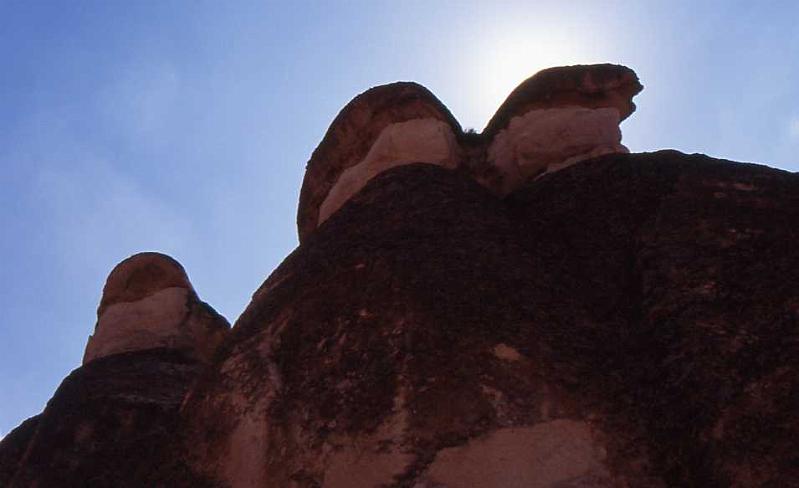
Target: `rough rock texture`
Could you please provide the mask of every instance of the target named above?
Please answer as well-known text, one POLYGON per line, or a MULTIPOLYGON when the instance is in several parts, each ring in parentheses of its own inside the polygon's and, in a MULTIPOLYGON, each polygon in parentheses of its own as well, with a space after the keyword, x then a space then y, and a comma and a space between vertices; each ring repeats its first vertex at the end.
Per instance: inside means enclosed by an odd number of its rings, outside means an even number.
POLYGON ((611 458, 646 460, 647 470, 670 486, 797 486, 799 479, 795 452, 799 421, 794 411, 799 392, 799 292, 794 284, 799 276, 799 253, 790 245, 799 235, 799 176, 770 169, 666 151, 652 154, 609 157, 547 177, 511 196, 509 202, 520 222, 541 283, 550 283, 549 297, 540 303, 550 319, 539 339, 553 366, 548 377, 565 385, 603 413, 606 430, 615 438, 611 458), (565 193, 578 186, 580 195, 565 193))
POLYGON ((108 277, 98 311, 98 320, 94 334, 89 338, 83 360, 84 365, 97 358, 124 352, 157 348, 180 349, 207 362, 228 331, 229 324, 210 307, 199 299, 191 285, 183 267, 171 257, 159 253, 147 252, 135 255, 118 264, 108 277))
POLYGON ((643 88, 634 72, 628 68, 616 65, 601 64, 551 68, 538 73, 522 83, 511 93, 492 118, 483 133, 487 146, 486 164, 500 169, 500 179, 492 187, 501 194, 506 195, 524 183, 544 173, 556 171, 580 161, 611 153, 628 153, 627 148, 621 144, 620 123, 636 109, 632 99, 643 88))
MULTIPOLYGON (((671 151, 642 154, 612 153, 520 180, 503 192, 476 170, 488 158, 485 139, 440 129, 456 128, 416 85, 402 85, 356 100, 341 113, 310 163, 300 206, 301 245, 269 276, 209 362, 185 348, 141 350, 94 359, 66 379, 41 416, 31 419, 0 442, 0 486, 147 486, 325 488, 434 488, 799 487, 797 399, 799 395, 799 179, 798 174, 671 151), (350 167, 367 178, 356 178, 318 229, 319 208, 350 167), (450 136, 461 152, 459 167, 446 165, 450 136), (378 103, 404 91, 396 110, 378 103), (411 152, 407 143, 417 136, 423 141, 411 152)), ((619 67, 575 67, 536 76, 506 102, 509 125, 517 115, 567 120, 629 114, 625 104, 641 86, 619 67)), ((147 303, 147 310, 174 304, 162 294, 178 288, 173 267, 166 266, 163 283, 109 302, 101 316, 122 305, 147 303)), ((615 140, 600 122, 594 141, 615 140)), ((534 139, 554 126, 543 122, 534 139)))
POLYGON ((176 260, 165 254, 154 252, 142 252, 129 257, 118 264, 110 273, 103 288, 103 292, 97 312, 99 318, 110 305, 137 302, 165 289, 176 288, 193 289, 184 269, 176 260))
POLYGON ((619 128, 619 112, 614 108, 589 109, 580 107, 532 110, 521 116, 511 119, 509 126, 497 134, 487 150, 487 162, 500 169, 502 177, 498 192, 504 196, 526 182, 545 173, 553 172, 581 161, 607 154, 630 152, 621 143, 621 132, 619 128))
POLYGON ((147 480, 165 460, 165 449, 178 434, 179 409, 189 388, 206 366, 217 346, 230 330, 227 321, 196 296, 182 267, 170 257, 157 253, 140 253, 120 263, 109 276, 98 311, 98 327, 88 344, 84 364, 64 380, 41 414, 26 421, 0 442, 0 486, 16 488, 41 487, 131 487, 148 486, 147 480))
POLYGON ((309 161, 301 193, 298 212, 299 237, 301 242, 370 180, 384 171, 400 165, 422 162, 462 171, 497 194, 506 195, 524 183, 547 172, 553 172, 580 161, 611 153, 628 152, 621 142, 619 123, 634 111, 633 97, 643 88, 632 70, 622 66, 603 64, 560 67, 541 71, 519 85, 502 105, 481 134, 463 132, 446 107, 426 89, 414 83, 397 83, 376 87, 356 97, 338 115, 309 161))
POLYGON ((791 244, 799 235, 799 176, 774 170, 667 151, 641 155, 611 155, 546 176, 501 200, 466 176, 428 164, 397 167, 374 178, 279 267, 254 296, 208 376, 192 392, 184 405, 185 438, 175 452, 187 454, 193 475, 226 486, 337 487, 440 487, 791 486, 799 482, 795 453, 799 315, 799 253, 791 244))
POLYGON ((620 120, 624 120, 634 112, 635 108, 632 98, 643 89, 634 71, 624 66, 609 64, 598 64, 594 65, 579 65, 551 68, 540 71, 523 82, 509 95, 489 122, 483 132, 488 138, 492 138, 501 130, 508 126, 512 118, 535 109, 547 109, 563 107, 583 107, 593 109, 612 107, 616 109, 620 115, 620 120))
POLYGON ((6 486, 10 485, 11 480, 24 456, 31 439, 35 434, 41 415, 37 415, 26 420, 0 440, 0 486, 6 486))
MULTIPOLYGON (((455 136, 461 133, 460 125, 445 106, 426 88, 414 82, 398 82, 373 88, 357 96, 341 110, 309 160, 301 192, 297 219, 301 242, 320 224, 319 213, 320 207, 345 171, 353 166, 361 165, 375 142, 379 139, 384 130, 391 125, 420 119, 438 120, 449 126, 455 136)), ((362 187, 366 180, 362 180, 357 183, 350 182, 345 185, 362 187)), ((370 177, 374 175, 368 170, 362 169, 370 177)))
POLYGON ((188 388, 202 369, 202 364, 178 351, 154 349, 113 355, 97 359, 77 369, 65 379, 36 422, 25 436, 13 437, 9 435, 0 444, 0 465, 5 468, 0 473, 0 486, 13 488, 46 487, 139 487, 150 473, 166 460, 161 448, 174 436, 179 407, 188 388))
POLYGON ((320 224, 363 187, 367 182, 380 173, 396 166, 421 162, 437 165, 452 169, 457 167, 460 151, 451 127, 446 123, 433 118, 421 118, 392 124, 384 128, 362 161, 344 170, 321 205, 319 211, 318 223, 320 224))

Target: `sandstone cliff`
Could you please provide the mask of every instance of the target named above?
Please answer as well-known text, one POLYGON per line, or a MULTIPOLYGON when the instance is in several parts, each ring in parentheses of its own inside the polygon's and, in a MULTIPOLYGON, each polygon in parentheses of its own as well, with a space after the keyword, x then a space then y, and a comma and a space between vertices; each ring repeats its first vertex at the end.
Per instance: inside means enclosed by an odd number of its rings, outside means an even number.
MULTIPOLYGON (((547 70, 525 82, 513 93, 481 135, 465 135, 444 106, 421 86, 402 83, 370 90, 345 107, 310 160, 297 216, 302 243, 266 280, 220 345, 203 331, 227 330, 220 317, 187 329, 166 320, 152 331, 190 330, 190 340, 173 341, 174 332, 154 334, 154 348, 108 334, 115 346, 69 375, 41 415, 23 424, 0 443, 0 486, 412 487, 417 488, 572 487, 799 486, 797 399, 799 395, 799 255, 799 176, 784 171, 670 151, 627 155, 617 124, 633 111, 632 97, 642 88, 630 69, 603 65, 547 70), (210 344, 201 355, 193 344, 210 344)), ((191 289, 183 272, 165 259, 145 276, 162 276, 123 301, 136 304, 172 288, 191 289)), ((178 300, 150 300, 145 308, 158 317, 171 317, 178 300)), ((127 320, 102 321, 113 305, 104 298, 93 342, 103 337, 104 324, 128 324, 127 320)), ((120 264, 105 288, 110 293, 126 268, 120 264)))

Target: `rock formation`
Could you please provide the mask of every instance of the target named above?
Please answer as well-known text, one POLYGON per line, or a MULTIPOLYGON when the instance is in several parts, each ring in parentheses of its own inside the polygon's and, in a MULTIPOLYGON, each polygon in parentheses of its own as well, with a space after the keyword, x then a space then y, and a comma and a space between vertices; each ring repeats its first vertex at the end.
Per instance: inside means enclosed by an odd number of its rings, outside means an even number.
POLYGON ((169 256, 151 252, 138 254, 121 262, 109 275, 98 310, 98 321, 94 335, 89 338, 83 360, 84 364, 97 358, 125 352, 158 348, 179 349, 207 362, 228 331, 229 325, 199 299, 192 287, 182 266, 169 256))
POLYGON ((228 322, 197 297, 181 265, 170 257, 157 253, 141 253, 124 260, 109 275, 98 310, 98 323, 94 335, 89 338, 83 364, 64 380, 42 414, 29 419, 0 443, 0 487, 95 487, 142 486, 142 480, 164 461, 162 447, 167 446, 177 432, 178 412, 189 388, 210 360, 214 350, 229 332, 228 322))
POLYGON ((541 174, 558 170, 580 161, 607 154, 629 152, 621 143, 619 124, 635 110, 632 99, 642 88, 634 72, 626 67, 606 64, 557 68, 542 71, 527 80, 511 93, 481 134, 465 134, 445 106, 426 89, 414 83, 395 83, 373 88, 356 97, 338 115, 309 161, 300 199, 298 214, 300 242, 375 176, 396 166, 422 162, 452 169, 459 168, 499 195, 505 195, 541 174))
POLYGON ((300 196, 300 207, 297 217, 301 241, 373 177, 381 172, 401 164, 423 162, 450 167, 457 166, 458 152, 455 136, 461 133, 461 127, 445 106, 426 88, 412 82, 399 82, 373 88, 357 96, 338 114, 309 161, 300 196))
MULTIPOLYGON (((627 68, 603 65, 546 70, 525 82, 509 98, 481 135, 464 134, 439 101, 416 84, 387 85, 361 94, 339 114, 308 165, 298 216, 302 244, 268 277, 208 363, 189 358, 192 347, 114 352, 86 363, 67 378, 42 415, 21 425, 0 444, 0 486, 84 486, 516 488, 543 487, 797 486, 799 362, 799 251, 792 245, 799 237, 799 175, 773 169, 669 151, 626 155, 610 127, 632 113, 631 97, 642 87, 627 68), (129 425, 143 427, 156 447, 132 462, 122 462, 137 445, 129 425), (498 144, 516 144, 521 160, 500 163, 498 144), (561 135, 576 142, 552 141, 552 152, 539 151, 545 134, 561 135), (169 365, 172 380, 155 388, 147 382, 169 365), (153 417, 133 413, 156 398, 153 417), (112 438, 130 443, 108 450, 112 438)), ((137 303, 170 288, 188 289, 174 266, 165 265, 150 286, 128 288, 124 262, 109 279, 99 313, 101 318, 119 303, 137 303)), ((168 308, 176 302, 158 299, 143 309, 168 308)), ((107 322, 100 320, 94 340, 99 340, 107 322)))
POLYGON ((577 162, 606 154, 629 152, 622 144, 619 123, 630 115, 635 109, 632 99, 642 88, 633 70, 617 65, 592 65, 543 70, 519 85, 509 96, 483 131, 488 141, 487 162, 500 169, 503 179, 499 190, 504 196, 521 184, 544 173, 556 171, 577 162))

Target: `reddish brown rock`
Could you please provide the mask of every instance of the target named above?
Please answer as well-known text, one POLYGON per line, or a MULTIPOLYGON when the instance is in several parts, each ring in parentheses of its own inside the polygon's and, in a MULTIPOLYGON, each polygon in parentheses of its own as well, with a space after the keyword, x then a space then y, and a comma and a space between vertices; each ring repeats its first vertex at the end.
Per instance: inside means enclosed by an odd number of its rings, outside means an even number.
MULTIPOLYGON (((265 281, 209 364, 187 353, 193 349, 151 349, 111 355, 89 362, 67 378, 43 414, 0 442, 0 486, 153 486, 335 488, 682 487, 798 486, 796 400, 799 396, 799 255, 799 175, 773 169, 669 151, 646 154, 609 154, 521 179, 501 189, 475 171, 490 153, 482 137, 463 135, 457 140, 462 157, 457 168, 431 162, 377 165, 320 225, 305 231, 303 243, 265 281)), ((392 160, 367 154, 402 155, 413 135, 429 135, 427 117, 410 116, 399 123, 390 119, 349 165, 392 160)), ((317 180, 327 169, 320 161, 304 197, 300 222, 327 200, 318 181, 329 181, 328 194, 340 177, 317 180)), ((583 85, 611 87, 635 87, 617 66, 583 85)), ((583 110, 625 110, 623 103, 537 108, 533 110, 569 109, 554 118, 569 121, 583 110)), ((152 299, 159 291, 109 305, 103 315, 116 306, 152 299)), ((574 67, 562 73, 584 73, 594 68, 574 67)), ((614 100, 599 89, 596 99, 614 100)))
POLYGON ((600 486, 792 486, 799 478, 792 460, 798 426, 790 399, 799 391, 799 296, 794 286, 799 268, 799 253, 787 244, 799 237, 799 178, 786 172, 670 152, 647 155, 612 155, 551 174, 501 200, 463 174, 428 165, 397 167, 376 177, 281 265, 256 294, 210 374, 190 395, 184 408, 186 440, 175 450, 189 456, 192 474, 228 486, 415 487, 600 486))
POLYGON ((168 445, 176 434, 179 408, 188 388, 202 370, 203 364, 174 350, 152 349, 112 355, 97 359, 75 370, 63 381, 26 439, 17 440, 6 438, 0 444, 0 463, 16 449, 21 452, 4 478, 0 476, 0 486, 11 488, 46 487, 125 487, 148 486, 145 479, 168 459, 162 448, 168 445))
POLYGON ((37 415, 28 419, 6 435, 0 441, 0 486, 9 486, 13 477, 16 473, 24 457, 29 444, 36 431, 41 415, 37 415))
POLYGON ((486 164, 498 168, 501 179, 492 187, 503 196, 526 182, 549 172, 557 171, 578 162, 607 154, 630 152, 621 143, 622 138, 619 123, 631 114, 635 108, 632 99, 642 88, 634 72, 626 67, 613 65, 589 65, 554 68, 541 71, 518 86, 501 106, 484 131, 486 142, 486 164))
MULTIPOLYGON (((448 110, 429 90, 418 84, 410 82, 398 82, 373 88, 359 95, 344 107, 332 123, 325 136, 309 160, 301 192, 297 219, 301 242, 320 224, 320 208, 345 171, 363 163, 376 141, 380 139, 381 133, 392 125, 421 120, 442 122, 425 131, 428 140, 443 138, 449 147, 452 139, 445 133, 448 128, 453 136, 458 137, 461 132, 460 126, 448 110)), ((414 148, 403 145, 401 140, 395 147, 401 154, 392 154, 392 144, 386 144, 377 149, 389 149, 369 171, 365 167, 357 176, 353 176, 346 186, 359 189, 372 177, 393 163, 421 162, 404 159, 408 156, 424 157, 427 153, 414 154, 414 148), (402 148, 407 148, 407 154, 402 154, 402 148)), ((444 165, 455 166, 457 154, 440 156, 441 144, 436 144, 432 156, 444 165)), ((347 190, 339 202, 330 204, 325 218, 350 196, 347 190)))
POLYGON ((624 66, 609 64, 598 64, 594 65, 578 65, 545 69, 530 77, 515 88, 499 108, 482 133, 488 138, 493 138, 500 130, 505 129, 512 118, 521 115, 534 109, 547 109, 576 106, 593 109, 614 108, 619 112, 619 121, 623 120, 630 116, 636 108, 632 100, 643 88, 634 71, 624 66))
POLYGON ((605 64, 552 68, 540 72, 519 85, 498 110, 482 134, 464 133, 445 106, 422 86, 412 83, 397 83, 375 87, 356 97, 338 115, 309 161, 301 193, 298 214, 298 227, 301 242, 375 176, 396 166, 413 163, 427 163, 451 169, 460 169, 497 194, 506 195, 526 182, 548 172, 556 171, 581 161, 612 153, 629 152, 621 143, 620 122, 631 114, 635 107, 631 100, 642 88, 634 72, 623 66, 605 64))
POLYGON ((649 469, 670 486, 793 486, 799 483, 799 473, 793 461, 799 424, 789 405, 799 392, 799 312, 796 287, 799 253, 788 247, 799 235, 799 178, 797 174, 670 151, 649 154, 607 157, 540 180, 513 195, 509 202, 520 220, 541 281, 554 284, 551 296, 543 306, 552 319, 543 340, 555 366, 549 377, 558 378, 606 413, 604 424, 611 425, 618 458, 643 456, 647 452, 649 469), (566 194, 577 184, 580 196, 566 194))
POLYGON ((165 254, 154 252, 142 252, 125 259, 116 266, 109 275, 103 288, 103 292, 97 313, 99 317, 108 306, 120 303, 137 302, 167 288, 181 288, 189 290, 193 289, 183 267, 176 260, 165 254))
POLYGON ((147 252, 134 255, 117 265, 107 279, 98 311, 98 320, 94 334, 89 338, 83 360, 84 364, 97 358, 124 352, 157 348, 180 349, 205 361, 209 359, 228 331, 228 323, 200 300, 191 285, 183 267, 171 257, 159 253, 147 252))
POLYGON ((0 441, 0 486, 15 488, 40 487, 122 487, 149 486, 147 480, 167 458, 166 447, 178 436, 179 409, 189 388, 206 366, 217 346, 230 330, 227 321, 197 297, 181 265, 170 257, 157 253, 141 253, 124 260, 109 275, 98 312, 98 326, 88 345, 84 364, 64 380, 41 414, 27 421, 0 441))

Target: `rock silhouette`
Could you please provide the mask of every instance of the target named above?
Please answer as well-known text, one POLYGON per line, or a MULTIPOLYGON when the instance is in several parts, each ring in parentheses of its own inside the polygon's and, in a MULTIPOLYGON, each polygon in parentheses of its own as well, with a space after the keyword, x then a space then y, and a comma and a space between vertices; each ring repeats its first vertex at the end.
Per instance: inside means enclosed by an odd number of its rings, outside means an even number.
POLYGON ((159 253, 145 252, 133 256, 118 264, 108 278, 98 310, 98 321, 94 335, 89 338, 83 360, 84 364, 96 358, 129 351, 163 348, 181 350, 192 356, 207 362, 228 331, 229 324, 206 304, 200 301, 181 265, 170 257, 159 253))
POLYGON ((142 479, 163 461, 160 449, 169 444, 176 433, 179 409, 190 387, 205 367, 215 349, 229 332, 228 322, 198 298, 181 264, 164 254, 148 252, 135 255, 121 262, 109 275, 98 310, 98 323, 94 335, 89 338, 83 364, 64 380, 42 413, 28 420, 0 443, 0 486, 50 487, 69 486, 142 486, 142 479))
MULTIPOLYGON (((445 106, 419 84, 401 83, 369 90, 344 107, 310 160, 297 212, 301 244, 264 282, 229 332, 223 319, 205 307, 203 327, 187 328, 193 341, 165 339, 106 349, 65 379, 43 413, 23 423, 0 443, 0 486, 383 487, 448 488, 541 487, 798 486, 796 400, 799 396, 799 249, 799 176, 781 170, 670 151, 628 155, 621 145, 618 124, 634 110, 631 99, 642 88, 633 72, 625 67, 600 65, 547 69, 515 90, 481 135, 464 134, 445 106), (547 149, 545 134, 561 134, 547 149), (491 154, 516 155, 501 164, 491 154), (491 150, 504 136, 506 148, 491 150)), ((159 255, 145 286, 117 286, 112 272, 97 316, 102 319, 118 303, 173 305, 177 301, 151 299, 164 290, 191 290, 182 268, 159 255)), ((100 341, 105 323, 100 319, 93 341, 100 341)), ((192 289, 188 317, 199 303, 192 289)))

